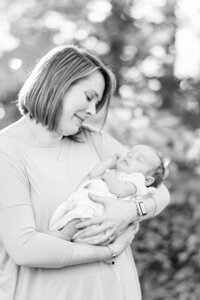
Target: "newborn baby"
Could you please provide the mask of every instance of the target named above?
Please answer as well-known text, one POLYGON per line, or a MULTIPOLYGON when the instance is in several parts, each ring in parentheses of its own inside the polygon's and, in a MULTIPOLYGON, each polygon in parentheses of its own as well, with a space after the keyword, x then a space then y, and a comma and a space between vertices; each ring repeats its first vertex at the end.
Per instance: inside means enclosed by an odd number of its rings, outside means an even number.
POLYGON ((81 185, 78 190, 71 194, 67 201, 61 204, 55 211, 50 221, 49 229, 51 233, 58 237, 79 242, 81 242, 81 235, 84 231, 84 229, 76 231, 75 225, 81 220, 79 219, 91 218, 102 215, 104 210, 103 205, 92 200, 90 198, 88 194, 92 193, 97 195, 110 197, 115 199, 120 198, 124 201, 130 201, 132 196, 138 197, 147 195, 150 192, 152 192, 152 187, 156 188, 162 181, 165 173, 164 160, 157 151, 150 147, 145 145, 136 145, 122 157, 116 155, 98 165, 90 172, 89 177, 90 179, 81 185))

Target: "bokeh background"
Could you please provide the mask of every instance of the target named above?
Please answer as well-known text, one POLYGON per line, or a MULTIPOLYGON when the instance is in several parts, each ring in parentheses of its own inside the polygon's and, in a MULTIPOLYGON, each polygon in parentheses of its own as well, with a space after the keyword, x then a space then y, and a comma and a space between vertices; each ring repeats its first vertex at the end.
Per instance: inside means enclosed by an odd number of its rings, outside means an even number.
POLYGON ((172 200, 170 206, 157 218, 142 223, 140 231, 135 239, 132 247, 140 278, 144 300, 200 300, 200 159, 200 80, 200 0, 195 0, 77 0, 0 0, 0 129, 20 118, 15 102, 19 90, 36 61, 49 50, 56 46, 66 44, 77 44, 97 54, 105 63, 111 67, 117 78, 117 89, 113 98, 106 128, 111 134, 127 146, 144 143, 155 146, 171 159, 170 173, 166 181, 172 200))

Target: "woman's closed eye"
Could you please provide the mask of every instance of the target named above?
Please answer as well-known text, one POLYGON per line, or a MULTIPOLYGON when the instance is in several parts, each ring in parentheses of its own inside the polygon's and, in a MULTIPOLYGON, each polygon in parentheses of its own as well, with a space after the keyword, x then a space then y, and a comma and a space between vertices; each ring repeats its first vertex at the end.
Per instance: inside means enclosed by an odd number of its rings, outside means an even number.
POLYGON ((85 92, 86 98, 88 102, 90 102, 94 99, 96 98, 96 103, 95 104, 97 110, 101 102, 101 98, 99 101, 96 95, 92 92, 85 92))
POLYGON ((85 94, 86 96, 87 101, 89 102, 94 98, 94 94, 86 92, 85 94))

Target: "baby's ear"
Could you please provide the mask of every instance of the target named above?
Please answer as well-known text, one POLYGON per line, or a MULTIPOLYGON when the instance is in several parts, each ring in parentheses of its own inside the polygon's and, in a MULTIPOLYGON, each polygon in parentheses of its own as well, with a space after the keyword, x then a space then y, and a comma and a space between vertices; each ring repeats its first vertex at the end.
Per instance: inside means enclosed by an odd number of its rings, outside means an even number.
POLYGON ((147 187, 151 185, 152 185, 155 180, 152 176, 147 176, 145 180, 145 183, 147 187))

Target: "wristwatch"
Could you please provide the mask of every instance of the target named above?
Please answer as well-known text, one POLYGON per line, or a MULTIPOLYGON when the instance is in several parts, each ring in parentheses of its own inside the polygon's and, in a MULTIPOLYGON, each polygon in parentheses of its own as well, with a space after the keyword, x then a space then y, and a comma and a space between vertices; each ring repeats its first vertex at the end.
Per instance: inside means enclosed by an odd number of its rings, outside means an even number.
POLYGON ((144 203, 142 200, 136 200, 137 211, 140 217, 141 216, 146 216, 148 213, 144 203))
POLYGON ((139 217, 138 222, 140 222, 141 218, 147 215, 148 213, 144 203, 143 200, 139 199, 141 200, 137 199, 134 199, 134 203, 136 204, 137 213, 139 217))

